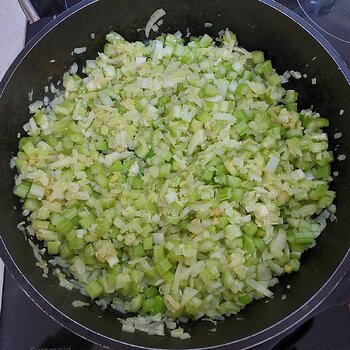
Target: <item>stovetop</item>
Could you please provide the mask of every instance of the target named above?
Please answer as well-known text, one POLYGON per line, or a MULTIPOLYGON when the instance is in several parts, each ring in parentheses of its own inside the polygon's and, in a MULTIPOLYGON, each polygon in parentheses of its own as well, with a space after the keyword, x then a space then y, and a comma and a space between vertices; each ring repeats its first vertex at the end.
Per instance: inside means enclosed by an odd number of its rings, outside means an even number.
MULTIPOLYGON (((37 350, 101 350, 102 348, 72 333, 58 324, 38 308, 25 294, 20 288, 9 273, 5 271, 5 279, 3 295, 3 305, 0 317, 0 350, 20 350, 24 349, 37 350)), ((350 271, 332 293, 312 315, 308 320, 298 327, 260 346, 253 348, 253 350, 343 350, 350 349, 350 271)), ((55 16, 82 0, 31 0, 41 18, 39 22, 27 26, 26 43, 55 16)), ((326 34, 322 33, 332 44, 350 68, 350 45, 340 41, 326 34)), ((305 18, 296 0, 277 0, 282 4, 288 7, 299 15, 305 18)))

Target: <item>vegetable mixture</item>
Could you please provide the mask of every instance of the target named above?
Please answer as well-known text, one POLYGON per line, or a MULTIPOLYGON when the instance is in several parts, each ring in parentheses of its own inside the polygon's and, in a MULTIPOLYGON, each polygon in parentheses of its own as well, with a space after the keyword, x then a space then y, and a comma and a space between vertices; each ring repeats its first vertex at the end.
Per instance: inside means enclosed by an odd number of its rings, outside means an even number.
MULTIPOLYGON (((193 37, 186 44, 179 33, 163 35, 145 45, 141 42, 128 42, 116 32, 109 33, 103 50, 95 60, 87 60, 83 78, 73 72, 64 74, 64 90, 58 92, 52 101, 36 102, 29 107, 33 115, 25 126, 28 136, 21 138, 15 164, 18 170, 14 193, 23 199, 23 210, 29 221, 28 229, 62 268, 58 274, 62 282, 65 276, 91 298, 110 304, 119 311, 147 315, 159 315, 175 319, 185 316, 195 320, 204 316, 215 320, 237 313, 255 299, 273 296, 270 288, 278 282, 277 276, 299 270, 301 253, 313 246, 326 224, 327 210, 336 194, 329 190, 330 166, 333 156, 328 149, 327 135, 321 128, 328 126, 328 120, 309 110, 298 111, 297 101, 298 93, 281 87, 281 77, 260 51, 250 52, 239 46, 235 35, 226 29, 216 41, 209 36, 193 37)), ((133 325, 126 324, 125 330, 133 331, 133 325)))

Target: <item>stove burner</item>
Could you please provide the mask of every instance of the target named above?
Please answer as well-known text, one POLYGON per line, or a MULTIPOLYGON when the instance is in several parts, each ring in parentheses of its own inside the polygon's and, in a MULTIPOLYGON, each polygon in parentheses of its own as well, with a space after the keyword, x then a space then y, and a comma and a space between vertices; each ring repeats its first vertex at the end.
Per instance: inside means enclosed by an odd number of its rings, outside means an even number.
POLYGON ((78 3, 83 0, 49 0, 51 1, 43 0, 31 0, 32 3, 35 9, 41 18, 41 20, 27 26, 26 43, 38 32, 55 17, 62 13, 74 5, 78 3))

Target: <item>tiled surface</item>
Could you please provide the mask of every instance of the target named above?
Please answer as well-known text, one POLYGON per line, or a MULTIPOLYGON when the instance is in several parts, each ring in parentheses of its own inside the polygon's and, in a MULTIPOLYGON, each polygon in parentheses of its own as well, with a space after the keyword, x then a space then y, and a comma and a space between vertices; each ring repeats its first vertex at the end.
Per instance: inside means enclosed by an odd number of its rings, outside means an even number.
MULTIPOLYGON (((0 0, 0 81, 11 63, 24 46, 26 24, 26 20, 16 0, 0 0)), ((4 265, 0 258, 0 311, 1 313, 2 290, 4 271, 4 265)))

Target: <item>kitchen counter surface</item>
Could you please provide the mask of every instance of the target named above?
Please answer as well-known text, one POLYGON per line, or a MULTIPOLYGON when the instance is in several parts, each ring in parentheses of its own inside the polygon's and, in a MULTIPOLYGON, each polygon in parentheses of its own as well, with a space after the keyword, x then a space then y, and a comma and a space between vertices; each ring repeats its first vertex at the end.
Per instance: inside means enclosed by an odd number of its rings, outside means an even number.
MULTIPOLYGON (((23 14, 17 1, 13 0, 1 0, 0 3, 0 81, 14 59, 24 46, 26 26, 26 20, 24 14, 23 14)), ((0 258, 0 311, 1 313, 2 290, 4 271, 4 265, 0 258)))
POLYGON ((26 25, 26 20, 16 0, 1 0, 0 3, 0 80, 7 69, 24 45, 26 25))

